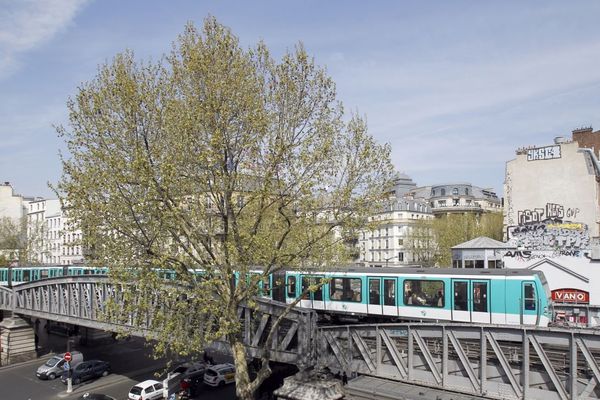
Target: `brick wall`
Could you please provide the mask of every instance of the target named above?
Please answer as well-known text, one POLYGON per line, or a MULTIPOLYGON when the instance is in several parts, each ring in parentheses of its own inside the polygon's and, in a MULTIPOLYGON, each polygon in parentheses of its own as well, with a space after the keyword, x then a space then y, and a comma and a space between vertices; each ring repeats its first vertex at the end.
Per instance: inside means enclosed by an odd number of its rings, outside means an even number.
POLYGON ((590 126, 590 128, 579 129, 572 132, 573 137, 573 141, 577 142, 580 148, 588 148, 593 149, 596 156, 600 158, 600 131, 593 132, 593 130, 590 126))

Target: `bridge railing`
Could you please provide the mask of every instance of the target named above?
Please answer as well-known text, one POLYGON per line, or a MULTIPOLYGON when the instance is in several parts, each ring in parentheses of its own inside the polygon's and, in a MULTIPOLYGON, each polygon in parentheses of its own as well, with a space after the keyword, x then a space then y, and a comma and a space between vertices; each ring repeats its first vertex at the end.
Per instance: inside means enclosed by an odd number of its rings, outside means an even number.
MULTIPOLYGON (((141 324, 134 325, 133 321, 140 320, 132 315, 127 319, 128 323, 116 322, 107 318, 105 305, 111 299, 121 303, 123 297, 120 285, 114 285, 108 277, 95 275, 65 277, 45 279, 15 286, 11 288, 0 287, 0 308, 19 314, 114 332, 124 331, 133 336, 156 337, 151 328, 152 311, 145 315, 141 324)), ((271 327, 286 309, 286 305, 264 299, 257 299, 255 308, 241 307, 239 311, 240 318, 243 322, 243 336, 249 357, 261 357, 264 348, 268 349, 270 358, 275 361, 298 364, 308 366, 314 363, 313 345, 316 332, 316 317, 314 312, 309 310, 293 309, 284 317, 271 337, 271 343, 264 345, 271 327)))
POLYGON ((333 370, 369 375, 473 395, 501 399, 576 399, 600 397, 600 369, 598 365, 600 358, 600 334, 589 330, 543 329, 526 329, 494 326, 427 324, 384 324, 318 328, 317 336, 317 363, 333 370))

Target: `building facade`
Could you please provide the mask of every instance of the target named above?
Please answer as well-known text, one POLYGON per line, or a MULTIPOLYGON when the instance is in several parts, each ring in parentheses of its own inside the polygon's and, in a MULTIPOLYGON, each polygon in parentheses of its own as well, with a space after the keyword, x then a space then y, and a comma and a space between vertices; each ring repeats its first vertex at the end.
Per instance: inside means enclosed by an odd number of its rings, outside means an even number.
POLYGON ((398 267, 418 264, 428 260, 431 256, 428 252, 431 246, 424 242, 432 240, 431 234, 422 222, 434 218, 428 202, 420 199, 416 200, 403 197, 410 191, 416 189, 416 184, 406 174, 399 174, 396 179, 388 201, 381 207, 381 212, 370 217, 370 222, 375 228, 360 231, 358 241, 359 265, 370 267, 398 267))
POLYGON ((504 213, 504 232, 506 244, 514 249, 494 250, 501 257, 506 268, 526 268, 543 272, 553 301, 554 321, 585 326, 600 326, 600 250, 599 246, 600 198, 600 165, 598 161, 600 146, 600 131, 594 132, 591 127, 572 131, 572 138, 557 137, 552 144, 521 148, 516 151, 516 157, 506 163, 504 191, 505 196, 504 213))
POLYGON ((407 197, 424 200, 428 202, 434 216, 440 216, 453 213, 469 213, 480 214, 490 212, 502 212, 502 201, 492 189, 479 187, 468 183, 450 183, 436 185, 419 187, 412 190, 407 193, 407 197))
POLYGON ((600 133, 587 128, 573 132, 573 141, 558 137, 553 144, 545 146, 524 148, 517 150, 515 159, 507 162, 505 177, 505 215, 504 219, 505 239, 519 248, 526 250, 584 250, 591 247, 591 242, 599 239, 600 209, 600 165, 596 154, 600 146, 600 133))
POLYGON ((13 222, 18 223, 24 218, 27 213, 27 205, 32 199, 15 193, 13 188, 9 182, 0 183, 0 218, 10 218, 13 222))
POLYGON ((80 264, 84 262, 83 252, 81 242, 81 232, 65 215, 59 199, 38 199, 29 203, 28 208, 27 225, 29 249, 28 253, 31 262, 43 264, 62 265, 80 264))

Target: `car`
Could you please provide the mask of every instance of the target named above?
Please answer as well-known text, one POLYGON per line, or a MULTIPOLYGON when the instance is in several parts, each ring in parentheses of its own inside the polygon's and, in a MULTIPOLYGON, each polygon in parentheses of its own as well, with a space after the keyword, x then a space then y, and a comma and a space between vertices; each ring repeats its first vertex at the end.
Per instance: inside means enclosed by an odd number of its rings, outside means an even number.
POLYGON ((210 386, 224 386, 225 384, 234 383, 235 381, 235 365, 228 363, 219 364, 212 366, 205 371, 204 376, 204 383, 210 386))
MULTIPOLYGON (((110 364, 107 362, 99 360, 88 360, 90 361, 85 361, 72 368, 71 372, 72 384, 78 384, 84 381, 108 375, 111 371, 110 364)), ((64 371, 61 377, 61 381, 66 385, 69 373, 68 371, 64 371)))
POLYGON ((201 361, 194 362, 187 362, 182 364, 178 366, 169 373, 171 383, 177 383, 184 379, 189 379, 192 381, 196 381, 203 378, 205 372, 207 368, 207 364, 201 361))
MULTIPOLYGON (((64 359, 65 352, 52 357, 37 369, 36 376, 40 379, 48 379, 52 380, 62 375, 66 361, 64 359)), ((82 352, 74 351, 71 354, 71 359, 70 363, 72 369, 73 368, 84 360, 82 352)))
POLYGON ((94 393, 85 393, 76 400, 117 400, 114 397, 102 394, 94 393))
POLYGON ((128 394, 128 400, 150 400, 159 399, 163 398, 163 384, 155 380, 147 380, 137 384, 131 388, 128 394))

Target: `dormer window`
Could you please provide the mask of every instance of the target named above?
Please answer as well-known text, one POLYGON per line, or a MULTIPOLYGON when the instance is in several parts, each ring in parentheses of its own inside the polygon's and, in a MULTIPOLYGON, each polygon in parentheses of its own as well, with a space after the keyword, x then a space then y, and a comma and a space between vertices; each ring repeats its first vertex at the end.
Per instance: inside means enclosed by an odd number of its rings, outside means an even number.
POLYGON ((460 193, 459 192, 458 188, 453 188, 452 193, 455 197, 456 196, 460 193))

